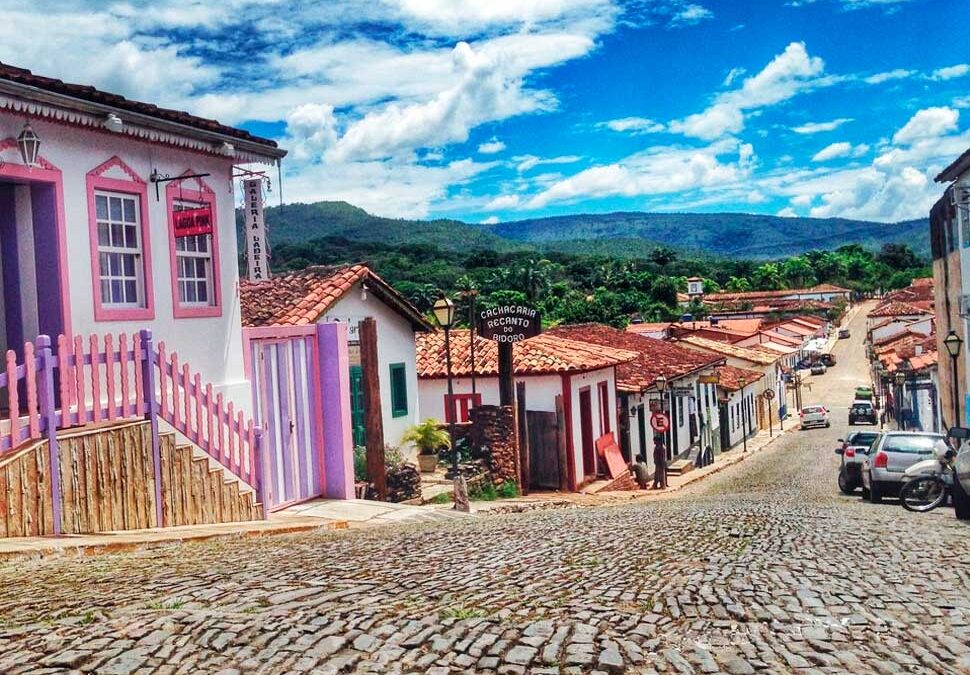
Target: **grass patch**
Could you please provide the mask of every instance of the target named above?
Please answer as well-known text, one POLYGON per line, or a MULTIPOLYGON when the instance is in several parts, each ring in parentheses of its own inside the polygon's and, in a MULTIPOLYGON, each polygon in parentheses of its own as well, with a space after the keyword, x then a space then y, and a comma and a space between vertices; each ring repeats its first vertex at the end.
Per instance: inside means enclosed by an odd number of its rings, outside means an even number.
POLYGON ((447 504, 452 502, 452 495, 446 492, 438 494, 431 498, 427 503, 434 504, 447 504))
POLYGON ((95 615, 94 611, 89 610, 83 615, 79 621, 79 625, 89 625, 95 621, 95 615))
POLYGON ((186 601, 180 598, 175 599, 167 602, 159 601, 150 602, 147 608, 155 610, 178 610, 185 606, 186 601))
POLYGON ((487 616, 487 612, 480 608, 467 606, 463 603, 457 605, 451 606, 442 610, 439 614, 442 619, 447 619, 451 618, 461 620, 475 618, 483 618, 487 616))

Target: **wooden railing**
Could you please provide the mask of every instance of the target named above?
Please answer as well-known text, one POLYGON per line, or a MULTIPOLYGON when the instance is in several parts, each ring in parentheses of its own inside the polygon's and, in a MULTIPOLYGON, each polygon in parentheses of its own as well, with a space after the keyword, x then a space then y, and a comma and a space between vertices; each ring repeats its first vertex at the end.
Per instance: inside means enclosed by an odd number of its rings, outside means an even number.
MULTIPOLYGON (((35 343, 25 343, 21 364, 14 350, 6 351, 6 370, 0 374, 0 399, 6 396, 7 412, 0 421, 0 457, 27 442, 48 438, 51 466, 57 466, 57 431, 141 417, 152 423, 157 519, 162 524, 159 436, 159 420, 165 421, 256 492, 257 500, 263 502, 260 453, 261 433, 251 420, 207 383, 174 353, 167 354, 163 342, 154 349, 151 332, 145 329, 134 335, 74 337, 58 336, 56 357, 49 336, 39 336, 35 343)), ((59 534, 60 512, 59 471, 51 471, 55 531, 59 534)))

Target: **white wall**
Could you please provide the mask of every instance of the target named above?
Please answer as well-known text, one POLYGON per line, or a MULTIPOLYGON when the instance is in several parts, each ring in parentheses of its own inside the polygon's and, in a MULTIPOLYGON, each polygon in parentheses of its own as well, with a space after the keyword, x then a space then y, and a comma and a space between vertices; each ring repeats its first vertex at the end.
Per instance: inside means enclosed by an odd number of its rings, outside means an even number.
MULTIPOLYGON (((156 341, 163 341, 196 371, 245 410, 251 407, 250 387, 244 378, 239 303, 233 191, 231 181, 232 158, 194 152, 138 141, 115 134, 59 125, 37 118, 30 123, 41 140, 41 156, 62 170, 67 252, 67 272, 71 306, 71 331, 76 334, 134 333, 145 328, 152 329, 156 341), (160 185, 161 199, 156 201, 154 185, 148 183, 147 230, 150 236, 155 315, 153 320, 127 321, 95 321, 88 216, 86 174, 117 154, 145 183, 154 168, 162 174, 177 175, 188 169, 211 175, 203 179, 215 193, 220 251, 222 317, 174 319, 169 250, 169 227, 164 185, 160 185)), ((23 116, 0 112, 0 138, 16 137, 23 129, 23 116)), ((5 152, 5 161, 15 161, 16 149, 5 152)))
POLYGON ((419 392, 416 370, 415 336, 410 322, 388 306, 372 293, 368 293, 365 301, 362 297, 359 282, 321 317, 320 323, 338 321, 350 324, 354 329, 350 342, 356 342, 356 326, 364 318, 374 318, 377 326, 379 371, 384 441, 389 445, 400 446, 402 436, 406 429, 420 420, 422 414, 419 402, 419 392), (397 417, 393 415, 390 378, 390 364, 403 363, 407 377, 407 388, 408 414, 397 417))

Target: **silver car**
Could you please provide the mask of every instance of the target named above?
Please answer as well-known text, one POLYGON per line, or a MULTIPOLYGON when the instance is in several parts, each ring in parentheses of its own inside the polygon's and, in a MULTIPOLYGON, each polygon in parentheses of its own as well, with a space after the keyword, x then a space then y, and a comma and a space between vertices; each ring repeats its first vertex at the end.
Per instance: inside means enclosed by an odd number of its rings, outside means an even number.
POLYGON ((937 456, 937 452, 943 452, 947 449, 946 438, 940 434, 919 432, 889 431, 880 434, 864 457, 862 471, 862 492, 863 498, 877 504, 884 496, 896 496, 905 479, 903 474, 906 469, 917 462, 937 456))

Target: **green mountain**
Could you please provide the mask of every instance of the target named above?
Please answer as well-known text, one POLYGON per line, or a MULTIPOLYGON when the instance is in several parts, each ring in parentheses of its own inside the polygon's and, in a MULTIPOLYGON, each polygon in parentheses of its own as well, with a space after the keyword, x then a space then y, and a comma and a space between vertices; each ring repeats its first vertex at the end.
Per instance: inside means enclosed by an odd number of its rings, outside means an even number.
POLYGON ((318 202, 310 204, 297 203, 267 208, 266 214, 272 241, 298 243, 325 236, 338 236, 354 241, 375 241, 395 246, 405 244, 433 244, 443 249, 463 251, 484 248, 502 251, 528 249, 542 249, 623 257, 642 256, 659 245, 734 258, 766 259, 795 255, 811 249, 832 249, 854 242, 873 249, 890 242, 905 242, 923 256, 929 253, 929 230, 927 218, 890 224, 837 218, 792 218, 738 213, 700 214, 622 212, 603 214, 583 214, 513 221, 491 225, 470 224, 455 220, 409 220, 378 217, 344 202, 318 202))

